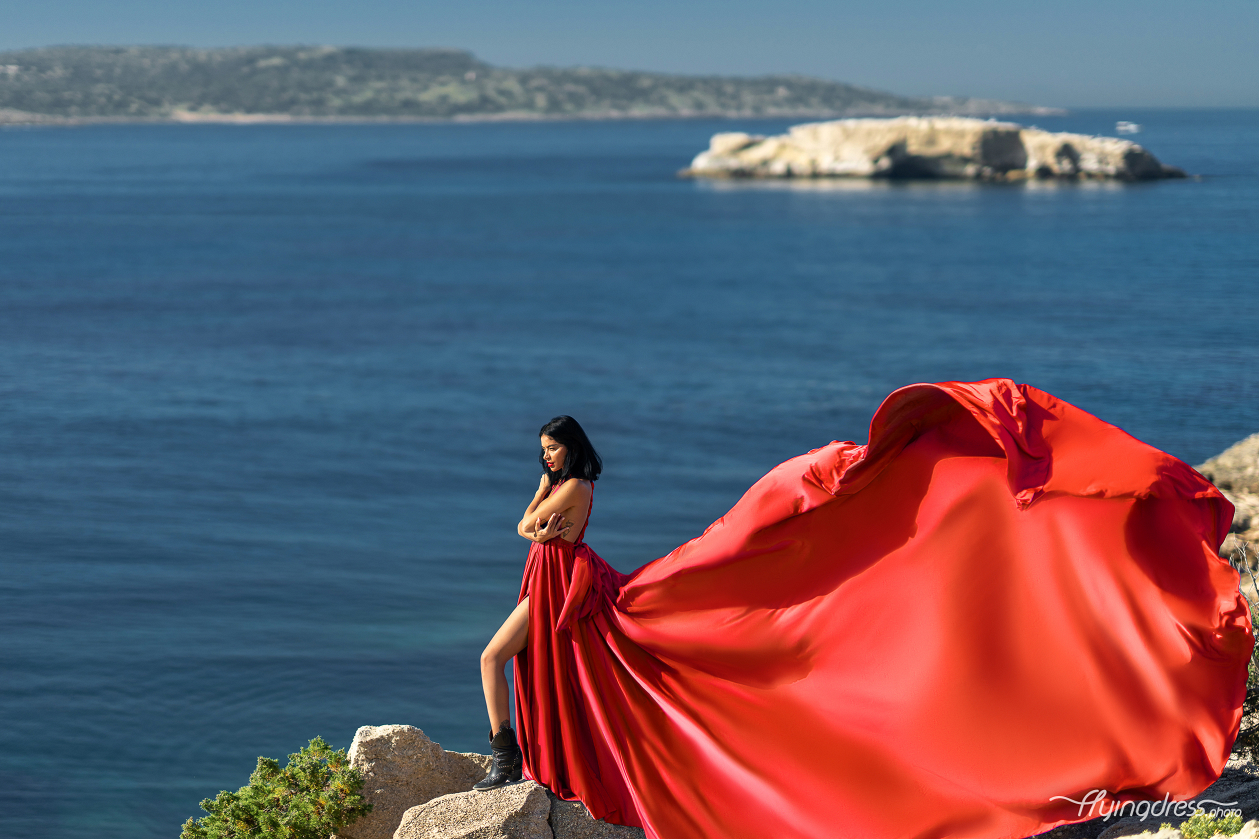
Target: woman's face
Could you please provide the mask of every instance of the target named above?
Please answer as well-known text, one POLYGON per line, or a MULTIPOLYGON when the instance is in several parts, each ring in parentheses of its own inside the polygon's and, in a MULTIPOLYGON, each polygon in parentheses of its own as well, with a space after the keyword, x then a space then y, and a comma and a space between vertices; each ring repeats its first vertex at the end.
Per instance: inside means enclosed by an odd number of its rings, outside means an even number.
POLYGON ((566 447, 548 435, 541 435, 540 440, 547 467, 551 471, 557 471, 562 470, 567 453, 566 447))

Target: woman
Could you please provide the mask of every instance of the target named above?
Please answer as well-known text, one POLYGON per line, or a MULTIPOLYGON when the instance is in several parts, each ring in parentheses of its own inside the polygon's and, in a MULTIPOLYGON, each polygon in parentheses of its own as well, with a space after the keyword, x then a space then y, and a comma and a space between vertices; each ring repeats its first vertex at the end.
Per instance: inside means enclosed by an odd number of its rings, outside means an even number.
POLYGON ((473 788, 484 791, 522 779, 522 754, 509 721, 509 692, 504 673, 506 662, 524 650, 529 636, 531 583, 557 577, 571 579, 575 556, 575 543, 580 542, 592 504, 593 484, 602 470, 602 462, 579 423, 567 415, 554 418, 540 429, 540 461, 544 469, 536 492, 517 527, 518 534, 532 542, 517 606, 492 639, 481 656, 482 681, 490 723, 490 742, 494 761, 489 775, 473 788), (576 537, 567 538, 576 530, 576 537))
MULTIPOLYGON (((580 542, 590 477, 541 486, 521 531, 533 544, 518 609, 487 655, 496 668, 514 649, 523 774, 611 823, 642 826, 651 839, 811 839, 831 835, 1013 839, 1112 812, 1118 801, 1190 800, 1221 775, 1238 729, 1253 638, 1236 571, 1216 553, 1233 517, 1231 505, 1193 468, 1045 392, 1004 379, 913 385, 892 393, 874 415, 867 445, 837 441, 778 465, 702 535, 628 576, 617 574, 580 542), (561 535, 570 520, 579 536, 572 542, 561 535)), ((550 464, 560 469, 578 446, 556 428, 550 464)), ((492 776, 515 778, 515 752, 506 736, 492 776)), ((506 716, 504 684, 486 690, 493 725, 506 716)))

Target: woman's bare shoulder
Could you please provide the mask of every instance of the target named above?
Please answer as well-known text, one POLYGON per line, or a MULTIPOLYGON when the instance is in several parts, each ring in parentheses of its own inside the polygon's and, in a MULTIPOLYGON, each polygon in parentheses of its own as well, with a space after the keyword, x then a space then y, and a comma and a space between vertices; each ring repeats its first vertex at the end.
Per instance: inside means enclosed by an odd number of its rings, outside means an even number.
POLYGON ((574 500, 584 500, 589 498, 592 493, 592 482, 583 480, 570 479, 565 481, 556 492, 556 496, 574 500))

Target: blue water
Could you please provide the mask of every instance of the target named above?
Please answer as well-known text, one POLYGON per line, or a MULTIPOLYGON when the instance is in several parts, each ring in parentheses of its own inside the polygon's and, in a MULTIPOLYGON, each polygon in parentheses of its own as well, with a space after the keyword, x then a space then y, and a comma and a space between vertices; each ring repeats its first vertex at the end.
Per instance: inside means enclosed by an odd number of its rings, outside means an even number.
POLYGON ((871 413, 887 393, 910 382, 1009 376, 1050 391, 1195 464, 1259 428, 1259 162, 1259 111, 1126 111, 1035 119, 1044 128, 1109 134, 1118 118, 1144 124, 1138 142, 1201 178, 1139 185, 798 184, 698 183, 673 177, 717 130, 781 131, 781 120, 339 126, 118 126, 0 130, 0 836, 69 839, 173 837, 201 799, 243 785, 259 754, 283 758, 317 735, 345 747, 360 724, 414 723, 450 749, 483 750, 485 723, 476 662, 481 646, 513 605, 527 547, 513 529, 536 483, 536 429, 558 412, 578 416, 606 459, 587 539, 613 565, 629 571, 697 534, 776 462, 834 439, 864 440, 871 413))

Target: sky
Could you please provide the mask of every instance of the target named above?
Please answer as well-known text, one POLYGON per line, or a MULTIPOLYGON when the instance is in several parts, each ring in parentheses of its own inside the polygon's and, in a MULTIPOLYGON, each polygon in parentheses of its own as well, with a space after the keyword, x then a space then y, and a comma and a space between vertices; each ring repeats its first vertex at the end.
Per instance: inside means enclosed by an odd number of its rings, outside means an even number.
POLYGON ((1063 107, 1259 107, 1259 0, 1059 0, 1032 4, 1015 0, 888 0, 856 3, 845 0, 779 0, 773 3, 739 0, 387 0, 119 0, 0 0, 0 50, 64 44, 171 44, 201 46, 272 44, 464 48, 491 64, 509 67, 581 65, 666 72, 735 75, 798 73, 909 95, 954 95, 1004 99, 1063 107))

